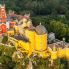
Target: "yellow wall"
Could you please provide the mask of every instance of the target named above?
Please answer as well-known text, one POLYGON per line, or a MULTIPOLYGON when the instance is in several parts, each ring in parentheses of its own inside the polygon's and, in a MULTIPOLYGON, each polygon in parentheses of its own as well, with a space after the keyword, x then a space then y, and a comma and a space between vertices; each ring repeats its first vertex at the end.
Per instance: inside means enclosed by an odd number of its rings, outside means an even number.
POLYGON ((47 48, 47 34, 40 35, 36 34, 35 35, 35 50, 40 51, 46 50, 47 48))
POLYGON ((34 50, 35 46, 35 31, 32 31, 27 29, 26 31, 25 29, 25 36, 29 39, 30 43, 29 51, 29 55, 31 55, 34 50))

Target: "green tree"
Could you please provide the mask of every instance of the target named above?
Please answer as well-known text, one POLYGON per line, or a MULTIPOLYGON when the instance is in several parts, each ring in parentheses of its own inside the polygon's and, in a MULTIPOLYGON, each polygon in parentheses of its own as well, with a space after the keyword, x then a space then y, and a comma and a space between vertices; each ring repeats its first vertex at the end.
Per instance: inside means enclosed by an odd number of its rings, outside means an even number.
POLYGON ((65 37, 66 33, 65 23, 64 25, 62 22, 53 20, 53 21, 50 22, 50 29, 52 33, 53 31, 56 35, 56 37, 60 39, 60 38, 65 37))

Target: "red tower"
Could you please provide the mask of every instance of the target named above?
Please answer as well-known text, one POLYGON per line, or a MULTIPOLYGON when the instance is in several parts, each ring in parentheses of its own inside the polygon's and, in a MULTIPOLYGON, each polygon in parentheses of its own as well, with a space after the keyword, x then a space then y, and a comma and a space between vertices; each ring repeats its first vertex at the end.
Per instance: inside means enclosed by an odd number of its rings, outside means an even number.
POLYGON ((0 23, 5 23, 6 21, 7 15, 6 17, 5 5, 0 5, 0 23))
POLYGON ((2 33, 6 33, 7 32, 6 23, 5 25, 7 17, 6 15, 5 6, 6 5, 0 5, 0 35, 2 33))

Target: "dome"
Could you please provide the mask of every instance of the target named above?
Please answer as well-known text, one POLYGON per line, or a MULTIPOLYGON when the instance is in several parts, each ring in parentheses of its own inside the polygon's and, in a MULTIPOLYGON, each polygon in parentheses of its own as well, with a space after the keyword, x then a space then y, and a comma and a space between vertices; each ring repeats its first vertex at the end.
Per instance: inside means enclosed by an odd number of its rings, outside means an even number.
POLYGON ((48 33, 47 32, 46 28, 42 25, 41 26, 41 22, 40 25, 36 26, 36 29, 35 27, 37 34, 43 35, 42 34, 48 33))

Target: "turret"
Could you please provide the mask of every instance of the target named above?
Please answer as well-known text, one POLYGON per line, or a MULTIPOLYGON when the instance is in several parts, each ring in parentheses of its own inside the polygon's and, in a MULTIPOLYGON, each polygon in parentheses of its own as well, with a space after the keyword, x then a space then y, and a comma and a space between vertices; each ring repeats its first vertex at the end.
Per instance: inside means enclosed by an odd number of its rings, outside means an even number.
POLYGON ((1 23, 5 23, 6 21, 7 15, 6 17, 5 5, 0 5, 0 21, 1 23))

